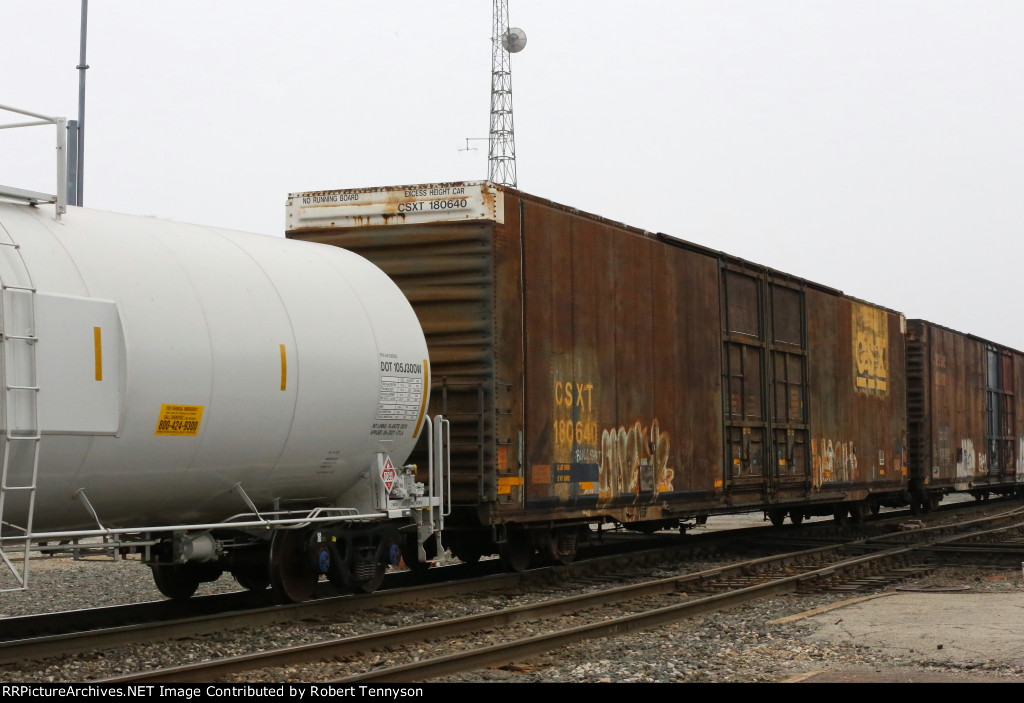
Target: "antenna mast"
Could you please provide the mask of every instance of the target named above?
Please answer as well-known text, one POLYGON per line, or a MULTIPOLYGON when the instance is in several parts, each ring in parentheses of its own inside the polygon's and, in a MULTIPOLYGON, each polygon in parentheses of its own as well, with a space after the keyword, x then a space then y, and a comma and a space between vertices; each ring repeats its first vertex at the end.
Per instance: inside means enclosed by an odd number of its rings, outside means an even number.
POLYGON ((489 148, 489 180, 496 184, 517 187, 511 89, 510 54, 522 50, 526 43, 525 33, 521 29, 508 27, 508 0, 493 0, 492 73, 489 148))

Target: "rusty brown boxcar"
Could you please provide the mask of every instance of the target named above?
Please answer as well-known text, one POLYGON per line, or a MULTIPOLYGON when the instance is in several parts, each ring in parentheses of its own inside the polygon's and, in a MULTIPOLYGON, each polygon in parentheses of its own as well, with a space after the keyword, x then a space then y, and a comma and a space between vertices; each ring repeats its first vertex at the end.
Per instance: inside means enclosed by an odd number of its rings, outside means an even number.
POLYGON ((452 421, 451 470, 453 512, 446 523, 445 544, 464 560, 497 550, 517 567, 537 549, 563 561, 571 557, 586 525, 605 522, 643 530, 688 525, 717 513, 764 510, 775 522, 820 514, 859 518, 882 505, 904 505, 907 499, 904 319, 899 313, 851 298, 835 290, 665 235, 647 232, 485 181, 298 193, 290 195, 287 208, 287 236, 340 246, 365 256, 392 276, 412 303, 427 336, 431 370, 430 410, 452 421))
POLYGON ((1024 431, 1020 424, 1024 415, 1024 356, 1021 352, 922 320, 909 320, 907 346, 909 465, 912 491, 916 501, 926 508, 934 507, 943 495, 952 492, 970 492, 978 499, 992 494, 1008 495, 1021 491, 1024 474, 1019 458, 1024 448, 1024 431))

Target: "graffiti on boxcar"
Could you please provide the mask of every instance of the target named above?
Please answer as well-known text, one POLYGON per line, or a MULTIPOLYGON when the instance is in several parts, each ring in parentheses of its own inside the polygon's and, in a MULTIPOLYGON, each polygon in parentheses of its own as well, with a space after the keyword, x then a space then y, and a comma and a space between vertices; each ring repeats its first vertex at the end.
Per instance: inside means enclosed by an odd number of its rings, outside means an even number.
POLYGON ((834 482, 846 482, 855 480, 857 473, 858 459, 854 442, 850 441, 845 442, 822 438, 814 438, 812 442, 812 467, 815 487, 819 487, 825 483, 834 482))
POLYGON ((973 446, 973 441, 968 438, 961 439, 960 446, 957 451, 956 464, 956 478, 970 478, 974 476, 979 467, 979 457, 973 446))
POLYGON ((596 360, 578 352, 576 356, 562 356, 554 361, 551 378, 552 408, 551 431, 553 455, 552 467, 550 483, 553 497, 564 499, 596 494, 600 503, 624 495, 653 494, 672 491, 674 472, 669 466, 670 434, 661 431, 659 421, 655 418, 648 425, 636 419, 630 426, 600 427, 598 416, 599 386, 589 379, 586 370, 596 368, 596 360), (596 477, 589 468, 596 467, 596 477))
POLYGON ((856 391, 872 395, 888 396, 888 367, 889 363, 888 320, 886 311, 854 302, 852 319, 854 370, 854 382, 856 391))
POLYGON ((669 433, 661 431, 658 420, 654 419, 650 426, 645 427, 638 420, 629 427, 610 428, 602 430, 599 478, 600 483, 599 496, 602 501, 611 499, 619 495, 671 491, 674 470, 669 467, 670 441, 669 433))

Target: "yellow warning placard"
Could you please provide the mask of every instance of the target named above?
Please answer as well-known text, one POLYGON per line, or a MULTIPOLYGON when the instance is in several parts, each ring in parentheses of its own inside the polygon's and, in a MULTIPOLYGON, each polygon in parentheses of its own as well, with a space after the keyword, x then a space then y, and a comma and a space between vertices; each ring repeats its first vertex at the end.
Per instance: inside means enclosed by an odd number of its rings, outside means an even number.
POLYGON ((156 427, 155 435, 176 436, 197 436, 203 415, 204 406, 163 404, 156 427))

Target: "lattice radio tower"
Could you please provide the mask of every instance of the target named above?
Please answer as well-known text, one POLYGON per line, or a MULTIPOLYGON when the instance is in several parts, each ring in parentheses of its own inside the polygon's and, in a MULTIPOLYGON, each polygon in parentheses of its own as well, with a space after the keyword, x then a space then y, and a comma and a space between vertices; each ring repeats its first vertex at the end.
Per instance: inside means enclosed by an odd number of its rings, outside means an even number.
POLYGON ((489 180, 496 184, 517 187, 511 86, 510 54, 523 50, 526 43, 526 35, 521 29, 508 27, 508 0, 493 0, 492 75, 489 144, 489 180))

